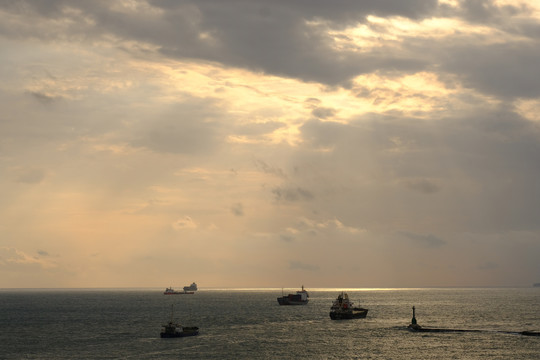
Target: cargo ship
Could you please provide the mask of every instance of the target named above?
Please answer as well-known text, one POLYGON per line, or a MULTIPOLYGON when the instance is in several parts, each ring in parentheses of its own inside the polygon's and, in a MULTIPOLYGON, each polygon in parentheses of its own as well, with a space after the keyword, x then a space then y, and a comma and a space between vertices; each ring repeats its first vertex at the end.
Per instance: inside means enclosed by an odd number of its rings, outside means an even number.
POLYGON ((177 291, 175 290, 171 287, 166 288, 165 292, 164 290, 164 295, 170 295, 189 294, 193 294, 198 290, 197 286, 195 282, 194 282, 189 286, 185 286, 183 287, 183 291, 177 291))
POLYGON ((184 292, 193 292, 198 290, 197 285, 194 281, 190 286, 184 286, 183 288, 184 292))
POLYGON ((302 286, 302 290, 296 292, 296 294, 290 294, 283 296, 277 298, 279 305, 304 305, 308 303, 309 299, 309 293, 305 290, 303 284, 302 286))

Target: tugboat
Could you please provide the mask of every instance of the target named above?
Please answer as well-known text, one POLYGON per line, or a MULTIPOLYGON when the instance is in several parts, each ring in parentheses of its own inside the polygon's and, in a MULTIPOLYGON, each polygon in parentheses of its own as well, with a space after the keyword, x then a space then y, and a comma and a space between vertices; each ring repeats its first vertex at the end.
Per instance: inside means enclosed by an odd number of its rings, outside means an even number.
POLYGON ((365 318, 369 310, 364 308, 354 307, 353 302, 350 301, 347 293, 342 292, 333 303, 329 314, 331 319, 334 320, 348 319, 365 318))
POLYGON ((173 295, 180 294, 180 292, 176 291, 171 287, 170 287, 166 288, 166 289, 163 294, 166 295, 173 295))
POLYGON ((163 328, 160 334, 160 338, 173 338, 190 336, 194 336, 199 334, 199 327, 185 327, 173 322, 173 307, 171 304, 171 320, 167 324, 163 325, 163 328))
POLYGON ((296 294, 289 294, 285 296, 279 297, 277 299, 279 305, 304 305, 308 303, 309 299, 309 295, 307 291, 305 290, 303 284, 302 286, 302 290, 296 292, 296 294))

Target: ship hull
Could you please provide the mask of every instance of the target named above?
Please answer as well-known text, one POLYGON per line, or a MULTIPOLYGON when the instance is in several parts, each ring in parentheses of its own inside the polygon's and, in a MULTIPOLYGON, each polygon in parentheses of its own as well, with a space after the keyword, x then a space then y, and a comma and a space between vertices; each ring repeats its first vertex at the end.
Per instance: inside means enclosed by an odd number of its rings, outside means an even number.
POLYGON ((288 297, 280 297, 282 298, 277 298, 279 305, 305 305, 307 304, 309 300, 297 300, 291 299, 288 297))
POLYGON ((362 318, 366 318, 368 311, 368 309, 355 308, 356 309, 354 309, 350 311, 331 311, 329 315, 332 320, 354 319, 362 318))
POLYGON ((182 337, 195 336, 199 334, 198 328, 194 327, 195 328, 186 328, 181 332, 161 332, 160 335, 161 338, 175 338, 182 337))
POLYGON ((194 336, 198 335, 198 332, 188 332, 188 333, 170 334, 165 333, 161 333, 161 338, 174 338, 183 337, 194 336))

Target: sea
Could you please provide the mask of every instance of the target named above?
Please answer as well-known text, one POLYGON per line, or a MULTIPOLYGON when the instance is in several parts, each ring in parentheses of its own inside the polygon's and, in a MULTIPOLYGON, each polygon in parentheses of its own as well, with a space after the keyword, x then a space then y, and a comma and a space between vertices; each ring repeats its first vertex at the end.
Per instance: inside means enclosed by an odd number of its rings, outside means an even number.
POLYGON ((163 289, 54 289, 0 289, 0 359, 540 359, 540 337, 521 335, 521 331, 540 331, 540 288, 430 288, 408 289, 308 289, 310 296, 309 304, 299 306, 280 306, 276 298, 299 289, 201 289, 192 295, 163 295, 163 289), (329 314, 331 303, 344 290, 356 305, 370 309, 365 319, 331 320, 329 314), (200 335, 191 337, 166 339, 160 338, 161 326, 170 320, 171 316, 183 325, 200 327, 200 335), (479 331, 473 332, 427 333, 412 332, 407 329, 412 317, 412 306, 415 306, 418 324, 425 327, 479 331))

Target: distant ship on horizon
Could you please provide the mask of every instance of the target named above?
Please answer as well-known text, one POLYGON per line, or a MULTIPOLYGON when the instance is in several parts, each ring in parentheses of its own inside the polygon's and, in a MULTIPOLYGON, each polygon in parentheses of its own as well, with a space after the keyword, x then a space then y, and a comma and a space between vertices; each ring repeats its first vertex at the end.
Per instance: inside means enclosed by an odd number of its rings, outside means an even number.
POLYGON ((302 286, 302 290, 296 292, 296 294, 290 294, 281 296, 283 297, 278 297, 277 300, 280 306, 281 305, 304 305, 308 303, 309 301, 309 293, 305 290, 303 284, 302 286))
POLYGON ((194 281, 190 286, 184 286, 183 288, 184 292, 196 291, 198 290, 197 285, 194 281))
POLYGON ((540 283, 536 283, 532 285, 534 286, 532 287, 540 287, 540 283))
POLYGON ((164 295, 169 295, 188 294, 193 294, 198 290, 197 285, 194 281, 190 286, 185 286, 183 287, 183 291, 177 291, 175 290, 171 287, 166 288, 165 292, 164 290, 164 295))

